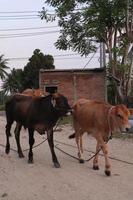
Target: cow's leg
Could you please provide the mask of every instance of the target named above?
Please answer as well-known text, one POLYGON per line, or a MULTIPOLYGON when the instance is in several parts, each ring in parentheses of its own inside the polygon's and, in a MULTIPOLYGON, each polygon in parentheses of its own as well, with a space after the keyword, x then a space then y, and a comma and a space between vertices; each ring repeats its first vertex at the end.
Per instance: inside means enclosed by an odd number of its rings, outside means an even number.
POLYGON ((93 169, 95 170, 99 170, 98 161, 99 152, 98 154, 97 152, 99 151, 100 147, 98 142, 97 140, 96 151, 96 156, 94 157, 93 164, 93 169))
POLYGON ((33 163, 33 155, 32 148, 34 144, 35 140, 34 139, 34 129, 30 128, 28 129, 29 133, 29 145, 30 147, 28 157, 28 163, 33 163))
POLYGON ((10 145, 9 138, 11 135, 11 133, 10 132, 13 121, 8 122, 10 121, 8 121, 6 125, 6 146, 5 151, 7 155, 10 151, 10 145))
POLYGON ((47 135, 48 141, 52 156, 52 160, 54 164, 55 168, 59 168, 60 166, 60 165, 56 156, 54 149, 53 135, 53 128, 52 128, 47 131, 47 135))
POLYGON ((105 145, 105 143, 101 137, 99 137, 99 143, 104 155, 105 159, 105 174, 108 176, 112 175, 111 174, 111 165, 109 161, 108 154, 108 147, 106 143, 105 145))
POLYGON ((17 149, 19 157, 19 158, 23 158, 24 156, 21 148, 20 141, 20 133, 22 126, 21 124, 17 123, 14 131, 15 135, 15 137, 17 145, 17 149))

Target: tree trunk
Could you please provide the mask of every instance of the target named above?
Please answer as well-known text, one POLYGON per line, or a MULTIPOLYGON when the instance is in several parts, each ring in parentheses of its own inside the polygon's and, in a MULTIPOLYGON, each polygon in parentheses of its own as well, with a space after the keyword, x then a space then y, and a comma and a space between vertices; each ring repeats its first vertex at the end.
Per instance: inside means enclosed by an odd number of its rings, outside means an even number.
POLYGON ((131 64, 129 74, 129 76, 127 84, 127 96, 130 96, 131 92, 131 78, 133 70, 133 59, 132 57, 131 64))

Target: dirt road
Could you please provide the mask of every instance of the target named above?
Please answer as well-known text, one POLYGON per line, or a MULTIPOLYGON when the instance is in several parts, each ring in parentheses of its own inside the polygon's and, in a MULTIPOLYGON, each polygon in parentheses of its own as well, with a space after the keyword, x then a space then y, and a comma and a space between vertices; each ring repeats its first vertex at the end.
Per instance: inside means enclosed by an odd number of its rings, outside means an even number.
MULTIPOLYGON (((111 160, 112 166, 112 176, 107 178, 104 174, 104 160, 102 156, 100 156, 100 171, 92 171, 92 161, 80 164, 75 160, 73 158, 69 157, 56 149, 56 153, 62 168, 56 169, 54 168, 51 160, 51 154, 47 142, 34 149, 34 164, 27 164, 27 151, 24 152, 25 158, 19 160, 17 153, 12 150, 8 156, 4 152, 4 148, 0 145, 0 200, 48 200, 119 200, 133 200, 133 165, 128 164, 113 160, 111 160)), ((128 161, 133 163, 133 139, 128 140, 114 139, 109 143, 110 151, 110 155, 117 158, 128 161)), ((69 125, 67 125, 62 127, 62 131, 58 132, 55 132, 55 143, 62 149, 76 156, 77 152, 76 148, 59 143, 62 142, 75 146, 75 140, 69 140, 68 137, 73 131, 69 125)), ((5 144, 5 118, 0 115, 0 144, 5 144)), ((85 149, 93 151, 95 150, 95 140, 89 137, 88 139, 85 135, 85 149)), ((28 148, 28 137, 27 132, 23 130, 21 134, 21 140, 22 148, 24 149, 28 148)), ((36 145, 45 138, 36 133, 35 135, 36 145)), ((11 139, 11 147, 16 149, 14 134, 11 139)), ((85 159, 94 154, 85 151, 85 159)))

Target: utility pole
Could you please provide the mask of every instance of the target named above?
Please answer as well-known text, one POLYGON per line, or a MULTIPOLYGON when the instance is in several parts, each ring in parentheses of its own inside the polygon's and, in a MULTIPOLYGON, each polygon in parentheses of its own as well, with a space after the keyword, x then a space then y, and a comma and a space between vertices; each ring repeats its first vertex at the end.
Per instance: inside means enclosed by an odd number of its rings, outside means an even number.
MULTIPOLYGON (((104 43, 100 43, 100 68, 101 68, 105 67, 105 72, 106 70, 105 74, 107 73, 106 69, 106 53, 105 44, 104 43)), ((107 101, 107 82, 106 75, 105 76, 105 88, 104 86, 105 94, 105 101, 107 101)))
POLYGON ((100 44, 100 68, 102 68, 106 66, 106 54, 105 45, 102 41, 100 44))

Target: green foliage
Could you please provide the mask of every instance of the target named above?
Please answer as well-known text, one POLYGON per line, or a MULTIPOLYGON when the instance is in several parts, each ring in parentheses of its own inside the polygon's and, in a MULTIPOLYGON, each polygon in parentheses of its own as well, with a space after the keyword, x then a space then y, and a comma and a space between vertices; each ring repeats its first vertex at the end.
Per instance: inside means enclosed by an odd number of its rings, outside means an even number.
POLYGON ((10 71, 12 72, 8 74, 7 77, 3 82, 3 84, 2 89, 3 89, 5 93, 10 93, 8 92, 14 93, 23 91, 24 87, 23 84, 24 86, 23 81, 24 83, 23 77, 23 73, 22 69, 14 69, 10 71))
POLYGON ((0 111, 4 111, 5 109, 5 105, 0 105, 0 111))
POLYGON ((0 110, 4 110, 5 106, 4 108, 5 102, 11 97, 7 95, 4 93, 5 92, 1 90, 0 93, 0 110))
POLYGON ((6 70, 10 68, 7 66, 7 61, 9 60, 5 59, 4 60, 4 55, 1 55, 0 58, 0 77, 3 81, 7 75, 7 74, 6 70))
POLYGON ((39 70, 42 69, 53 69, 55 68, 54 64, 54 60, 52 56, 50 55, 44 55, 42 52, 41 53, 39 49, 36 49, 33 53, 32 57, 30 58, 28 63, 27 64, 24 68, 23 74, 24 76, 24 88, 38 88, 39 86, 39 70))
POLYGON ((70 124, 71 126, 73 124, 73 120, 71 115, 69 116, 67 116, 63 117, 60 123, 62 125, 70 124))
POLYGON ((38 49, 36 49, 33 53, 33 54, 29 60, 29 61, 25 67, 24 66, 24 70, 20 69, 14 69, 8 74, 6 79, 4 81, 2 88, 6 94, 11 93, 22 92, 24 89, 29 88, 39 88, 39 70, 42 69, 53 69, 55 68, 54 64, 54 60, 52 56, 50 55, 45 55, 38 49))
POLYGON ((133 79, 131 82, 131 96, 133 96, 133 79))
MULTIPOLYGON (((133 42, 133 1, 131 0, 126 1, 122 0, 69 0, 71 1, 63 0, 45 0, 45 3, 55 8, 55 16, 57 17, 60 28, 61 26, 60 35, 55 45, 58 49, 62 49, 64 50, 71 49, 78 52, 82 55, 87 55, 92 52, 95 52, 97 47, 97 43, 103 42, 105 44, 108 51, 110 68, 109 72, 114 80, 116 84, 110 84, 108 91, 110 92, 112 91, 114 95, 115 102, 116 100, 116 96, 119 96, 123 102, 126 97, 130 92, 131 88, 130 89, 131 75, 130 76, 131 69, 131 63, 129 66, 128 57, 128 53, 133 42), (111 89, 110 87, 114 87, 111 89), (119 93, 115 94, 114 93, 119 93)), ((54 20, 54 18, 47 17, 47 12, 44 7, 41 13, 41 19, 50 20, 54 20)))
MULTIPOLYGON (((77 51, 82 55, 87 55, 91 52, 96 50, 96 43, 101 41, 106 43, 108 34, 112 27, 119 27, 123 26, 124 16, 125 18, 125 13, 126 1, 116 0, 110 0, 112 1, 104 0, 72 0, 68 1, 64 0, 60 1, 61 0, 47 0, 44 2, 55 8, 56 15, 59 20, 58 22, 61 29, 59 38, 55 44, 57 48, 65 50, 70 48, 75 51, 77 51)), ((48 22, 46 9, 44 7, 41 13, 41 18, 47 19, 48 22)))
POLYGON ((108 97, 107 101, 113 105, 114 105, 119 101, 115 99, 116 90, 115 92, 116 89, 113 81, 112 80, 108 80, 107 84, 108 82, 107 87, 107 91, 108 97))

